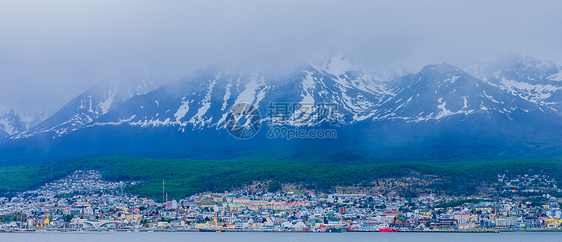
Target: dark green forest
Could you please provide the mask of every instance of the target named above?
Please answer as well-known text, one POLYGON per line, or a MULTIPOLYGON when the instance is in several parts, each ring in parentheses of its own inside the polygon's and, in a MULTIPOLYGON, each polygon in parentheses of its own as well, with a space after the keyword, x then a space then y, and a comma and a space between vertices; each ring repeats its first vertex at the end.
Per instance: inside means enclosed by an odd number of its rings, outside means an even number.
MULTIPOLYGON (((558 183, 562 182, 562 160, 516 160, 461 162, 396 162, 344 165, 332 163, 314 163, 283 161, 203 160, 154 159, 116 156, 68 160, 30 165, 0 167, 0 192, 7 194, 34 188, 56 179, 61 178, 77 170, 95 169, 100 171, 106 180, 142 181, 139 185, 127 187, 128 192, 158 199, 162 193, 162 180, 166 180, 166 191, 170 197, 177 199, 200 192, 222 192, 250 185, 255 181, 269 183, 265 190, 275 191, 281 188, 281 184, 296 184, 306 189, 322 192, 331 192, 335 186, 350 186, 369 187, 372 183, 384 178, 397 178, 415 175, 420 177, 431 176, 442 181, 432 185, 431 189, 435 192, 439 192, 450 195, 470 195, 478 192, 478 185, 496 183, 498 174, 518 175, 529 174, 545 174, 555 179, 558 183)), ((413 197, 417 194, 407 194, 413 197)))

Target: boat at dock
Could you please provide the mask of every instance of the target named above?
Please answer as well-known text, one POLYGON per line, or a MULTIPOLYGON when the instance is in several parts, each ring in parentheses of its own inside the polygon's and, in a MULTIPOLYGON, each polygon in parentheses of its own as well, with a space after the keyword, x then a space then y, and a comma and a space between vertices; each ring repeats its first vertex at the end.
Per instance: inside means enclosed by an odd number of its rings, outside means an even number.
POLYGON ((227 230, 223 229, 206 229, 200 228, 199 231, 202 232, 224 232, 227 230))
POLYGON ((379 228, 379 232, 399 232, 399 231, 398 229, 386 228, 379 228))

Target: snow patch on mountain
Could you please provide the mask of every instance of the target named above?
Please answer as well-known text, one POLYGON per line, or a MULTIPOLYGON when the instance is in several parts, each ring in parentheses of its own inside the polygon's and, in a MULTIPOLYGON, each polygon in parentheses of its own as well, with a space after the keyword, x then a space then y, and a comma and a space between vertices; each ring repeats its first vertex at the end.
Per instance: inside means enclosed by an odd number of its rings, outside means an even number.
MULTIPOLYGON (((108 90, 108 93, 105 94, 107 95, 105 98, 98 106, 101 111, 101 113, 102 115, 107 113, 110 109, 111 108, 114 101, 115 96, 117 91, 115 86, 111 85, 108 90)), ((90 108, 91 106, 91 98, 90 100, 90 108)))
POLYGON ((193 102, 193 100, 186 100, 185 97, 184 98, 181 102, 181 105, 175 113, 174 115, 176 122, 178 122, 186 115, 189 110, 189 104, 193 102))
POLYGON ((229 79, 225 89, 225 94, 223 99, 223 103, 221 109, 221 111, 225 111, 227 107, 228 101, 230 98, 231 97, 231 93, 232 81, 229 79))
POLYGON ((20 132, 24 132, 36 125, 45 119, 45 115, 41 113, 37 112, 33 112, 17 110, 13 108, 0 107, 0 139, 16 134, 20 132))
POLYGON ((12 135, 14 134, 16 130, 12 124, 9 120, 5 118, 1 118, 0 121, 0 128, 4 131, 10 135, 12 135))
POLYGON ((519 54, 510 54, 501 56, 493 60, 483 62, 473 66, 470 70, 472 74, 478 77, 492 85, 507 91, 514 95, 534 103, 539 104, 550 109, 557 110, 562 115, 562 68, 557 66, 553 63, 548 61, 539 60, 532 57, 526 57, 519 54))
POLYGON ((516 95, 518 95, 529 101, 536 103, 540 103, 549 98, 553 93, 557 91, 562 90, 562 86, 556 86, 549 84, 544 85, 538 84, 534 84, 526 82, 520 82, 506 79, 505 77, 501 77, 501 83, 503 86, 503 88, 516 95))
POLYGON ((557 73, 552 75, 547 78, 549 80, 558 82, 562 82, 562 70, 557 73))
POLYGON ((205 120, 203 117, 207 112, 211 106, 212 91, 217 82, 215 81, 217 80, 212 80, 209 85, 207 89, 207 91, 203 100, 199 103, 201 106, 198 110, 197 114, 190 119, 189 122, 195 126, 199 124, 208 124, 212 121, 212 117, 208 119, 205 120))
POLYGON ((326 71, 329 73, 338 77, 353 68, 353 65, 350 60, 343 57, 342 53, 338 53, 329 60, 326 67, 326 71))
POLYGON ((454 76, 453 76, 444 80, 443 82, 450 83, 454 83, 461 77, 456 75, 454 76))
POLYGON ((254 74, 249 80, 245 87, 244 92, 240 93, 235 102, 235 104, 242 103, 254 104, 258 104, 265 96, 265 94, 269 88, 269 86, 265 84, 265 81, 262 75, 258 74, 254 74))
POLYGON ((440 119, 449 116, 453 115, 458 114, 464 113, 463 110, 459 110, 455 112, 453 112, 447 109, 446 106, 447 103, 442 101, 442 98, 441 98, 437 101, 439 101, 439 105, 437 105, 437 108, 441 110, 440 111, 434 118, 435 119, 440 119))
POLYGON ((120 119, 116 122, 106 122, 100 123, 96 122, 92 124, 94 125, 89 125, 90 127, 93 126, 97 125, 97 126, 114 125, 119 125, 127 123, 129 123, 137 116, 135 115, 132 116, 126 119, 120 119))

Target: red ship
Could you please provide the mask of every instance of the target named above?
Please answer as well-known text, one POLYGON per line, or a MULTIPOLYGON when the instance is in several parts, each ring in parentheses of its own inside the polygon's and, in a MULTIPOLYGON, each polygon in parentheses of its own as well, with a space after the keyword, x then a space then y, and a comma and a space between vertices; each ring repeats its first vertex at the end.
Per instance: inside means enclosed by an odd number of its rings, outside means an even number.
POLYGON ((379 228, 379 232, 398 232, 398 229, 384 228, 379 228))

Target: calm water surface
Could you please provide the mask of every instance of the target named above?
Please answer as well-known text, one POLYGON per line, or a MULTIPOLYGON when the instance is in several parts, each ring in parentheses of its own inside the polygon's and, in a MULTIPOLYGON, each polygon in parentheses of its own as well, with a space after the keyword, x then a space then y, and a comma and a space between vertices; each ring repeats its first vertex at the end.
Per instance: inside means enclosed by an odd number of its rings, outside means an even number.
POLYGON ((216 233, 186 232, 112 232, 78 233, 46 232, 42 233, 0 233, 0 241, 39 241, 43 242, 52 241, 104 242, 115 241, 134 241, 138 242, 143 241, 238 241, 242 242, 249 241, 332 241, 344 241, 348 242, 355 241, 386 241, 390 242, 403 241, 428 241, 432 242, 447 241, 459 242, 466 241, 493 241, 522 242, 546 241, 551 242, 562 241, 562 233, 558 232, 514 232, 492 233, 380 233, 282 233, 244 232, 216 233))

